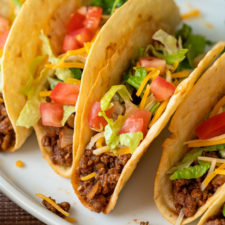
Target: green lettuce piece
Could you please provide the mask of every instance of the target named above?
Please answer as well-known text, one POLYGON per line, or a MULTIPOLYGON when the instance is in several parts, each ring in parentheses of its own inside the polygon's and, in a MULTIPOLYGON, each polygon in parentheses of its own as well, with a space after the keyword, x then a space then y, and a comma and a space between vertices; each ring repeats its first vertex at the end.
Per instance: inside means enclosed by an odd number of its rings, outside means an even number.
POLYGON ((47 78, 50 85, 51 90, 53 90, 56 85, 60 82, 62 81, 51 77, 49 77, 47 78))
POLYGON ((118 92, 118 93, 121 97, 122 98, 125 100, 132 100, 131 96, 125 85, 115 85, 110 88, 110 89, 104 96, 101 100, 100 102, 101 106, 101 110, 104 111, 105 111, 112 107, 112 103, 111 105, 110 103, 115 94, 118 92))
POLYGON ((225 204, 223 207, 223 215, 225 218, 225 204))
POLYGON ((69 78, 73 78, 74 76, 73 77, 73 73, 70 69, 64 68, 58 68, 55 70, 55 74, 58 79, 64 81, 64 82, 69 78))
POLYGON ((129 147, 131 155, 133 153, 140 143, 141 140, 143 140, 143 133, 141 132, 136 132, 134 133, 129 133, 121 134, 119 137, 120 144, 123 146, 125 146, 129 147))
POLYGON ((129 84, 137 89, 139 88, 144 79, 147 75, 147 72, 145 68, 143 67, 138 67, 140 68, 136 68, 136 70, 133 76, 130 72, 128 79, 127 78, 127 83, 129 84))
POLYGON ((152 107, 150 110, 150 112, 154 115, 156 111, 160 105, 160 102, 156 102, 152 107))
POLYGON ((188 49, 179 49, 178 53, 167 55, 165 57, 166 63, 172 65, 176 62, 182 62, 186 57, 187 52, 188 54, 188 49))
POLYGON ((186 168, 185 168, 178 170, 175 172, 170 176, 170 180, 183 179, 193 179, 198 178, 204 175, 210 167, 211 165, 210 163, 202 161, 199 160, 199 165, 194 166, 186 168))
POLYGON ((82 70, 77 68, 70 68, 70 70, 73 74, 73 78, 80 80, 81 80, 82 74, 82 70))
POLYGON ((63 116, 62 122, 62 126, 64 126, 69 117, 75 112, 75 107, 73 106, 63 106, 64 113, 63 116))
POLYGON ((16 122, 16 125, 28 128, 33 127, 38 121, 41 117, 40 112, 39 106, 40 108, 40 99, 38 98, 32 98, 34 99, 29 99, 26 103, 21 112, 16 122))

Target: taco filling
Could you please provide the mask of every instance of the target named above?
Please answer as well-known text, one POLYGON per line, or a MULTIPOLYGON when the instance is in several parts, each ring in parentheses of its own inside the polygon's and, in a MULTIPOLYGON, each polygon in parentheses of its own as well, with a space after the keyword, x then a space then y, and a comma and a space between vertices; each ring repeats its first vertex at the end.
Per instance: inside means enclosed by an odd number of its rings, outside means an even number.
MULTIPOLYGON (((2 85, 1 83, 0 92, 0 151, 4 151, 9 149, 14 146, 15 142, 15 133, 10 120, 7 113, 4 102, 2 92, 2 85)), ((7 6, 4 6, 4 3, 2 3, 2 9, 0 9, 0 77, 2 77, 1 70, 1 66, 3 51, 9 32, 12 24, 19 10, 22 5, 22 2, 18 1, 16 6, 13 5, 12 11, 9 15, 8 11, 7 6)), ((3 79, 1 78, 0 78, 1 81, 3 79)))
POLYGON ((98 102, 94 102, 89 113, 88 121, 89 127, 97 132, 89 142, 81 159, 77 170, 77 174, 79 178, 79 185, 78 190, 82 198, 87 202, 92 210, 98 212, 104 211, 116 186, 124 167, 135 151, 147 134, 148 131, 159 118, 165 110, 170 99, 173 95, 179 83, 189 75, 191 71, 198 63, 199 58, 204 53, 206 41, 203 36, 193 34, 190 26, 184 25, 175 36, 170 35, 161 29, 155 32, 152 38, 152 43, 145 48, 139 48, 138 58, 132 61, 129 68, 123 75, 121 80, 121 84, 112 86, 104 96, 98 102), (196 41, 200 44, 196 46, 196 41))
POLYGON ((207 220, 208 221, 203 224, 205 225, 225 225, 225 204, 220 210, 220 212, 216 215, 212 217, 211 217, 207 220))
POLYGON ((200 207, 204 205, 209 198, 216 192, 219 187, 225 183, 225 97, 223 97, 216 105, 206 118, 208 118, 196 128, 195 132, 197 135, 197 139, 185 143, 187 147, 187 152, 183 159, 176 165, 167 172, 171 174, 170 179, 172 183, 172 187, 173 199, 177 214, 181 213, 186 217, 192 217, 200 207))
POLYGON ((51 160, 53 164, 66 167, 72 166, 72 152, 74 125, 74 120, 76 113, 76 103, 78 98, 83 71, 88 54, 98 32, 107 20, 112 12, 118 7, 122 5, 125 1, 121 2, 116 1, 115 4, 106 5, 102 4, 98 5, 94 0, 91 6, 83 6, 74 12, 71 16, 66 28, 66 32, 60 54, 56 57, 53 51, 49 38, 41 31, 40 39, 42 40, 42 55, 37 57, 32 61, 30 66, 31 76, 26 85, 20 92, 26 95, 28 100, 17 121, 17 126, 31 127, 38 123, 38 125, 43 127, 46 134, 42 137, 41 144, 48 151, 51 160), (27 120, 28 116, 33 118, 27 120))

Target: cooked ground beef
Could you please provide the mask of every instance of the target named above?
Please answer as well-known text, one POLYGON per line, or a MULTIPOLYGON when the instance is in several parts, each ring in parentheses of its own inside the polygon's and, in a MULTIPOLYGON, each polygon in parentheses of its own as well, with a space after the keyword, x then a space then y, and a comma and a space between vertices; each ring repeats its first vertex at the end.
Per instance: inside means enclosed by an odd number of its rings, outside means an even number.
POLYGON ((86 149, 84 154, 81 159, 79 167, 77 171, 79 177, 83 177, 91 173, 96 172, 95 177, 86 181, 80 181, 79 190, 81 195, 91 206, 94 211, 99 212, 103 211, 108 203, 111 196, 117 183, 124 166, 130 158, 131 154, 122 155, 116 156, 112 156, 105 153, 97 156, 93 154, 93 150, 86 149))
POLYGON ((51 159, 54 164, 64 166, 71 166, 72 164, 72 154, 73 134, 74 114, 72 114, 67 121, 67 122, 64 127, 59 128, 55 127, 51 127, 45 126, 46 131, 46 135, 42 138, 42 145, 45 147, 49 148, 50 153, 51 155, 51 159))
MULTIPOLYGON (((8 149, 14 145, 15 143, 15 133, 13 129, 12 125, 10 121, 5 107, 4 102, 3 102, 1 103, 0 104, 0 151, 3 151, 8 149)), ((2 98, 2 94, 0 94, 0 98, 2 98)))
POLYGON ((148 221, 144 222, 146 221, 142 221, 141 220, 140 225, 149 225, 149 222, 148 221))
POLYGON ((215 216, 212 217, 208 219, 206 223, 203 225, 225 225, 225 217, 224 217, 222 212, 223 208, 222 206, 220 213, 219 213, 215 216))
POLYGON ((197 212, 198 208, 205 204, 208 198, 209 198, 215 193, 218 188, 219 187, 225 183, 225 176, 221 175, 217 175, 210 183, 203 192, 201 189, 201 185, 204 178, 204 177, 196 179, 181 179, 175 180, 172 182, 173 188, 172 186, 174 203, 177 212, 179 215, 180 210, 183 209, 185 217, 190 217, 194 215, 197 212))
MULTIPOLYGON (((42 203, 48 210, 61 217, 64 218, 65 216, 51 205, 51 204, 44 200, 43 199, 42 203)), ((58 204, 64 211, 69 212, 70 208, 70 204, 67 202, 63 202, 58 204)), ((55 202, 56 202, 55 200, 50 197, 49 198, 55 202)))

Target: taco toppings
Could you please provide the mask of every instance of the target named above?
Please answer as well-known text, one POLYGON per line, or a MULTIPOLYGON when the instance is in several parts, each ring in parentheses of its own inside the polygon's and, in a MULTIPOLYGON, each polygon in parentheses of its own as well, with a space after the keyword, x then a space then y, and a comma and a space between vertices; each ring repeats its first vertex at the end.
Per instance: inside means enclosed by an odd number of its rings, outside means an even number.
POLYGON ((183 79, 188 76, 191 71, 196 65, 196 59, 199 55, 204 53, 206 42, 203 36, 193 35, 190 27, 185 24, 175 37, 160 29, 153 34, 152 43, 145 48, 140 48, 138 56, 135 60, 131 62, 129 69, 122 76, 121 84, 112 86, 99 101, 93 103, 88 116, 88 124, 91 129, 97 132, 91 139, 80 161, 77 173, 80 180, 78 190, 82 198, 89 203, 89 207, 94 211, 99 212, 104 211, 116 186, 124 167, 147 134, 149 128, 153 126, 166 109, 168 102, 175 92, 176 88, 183 79), (198 47, 194 48, 196 40, 200 41, 198 47))
POLYGON ((209 218, 204 224, 205 225, 224 225, 225 223, 225 204, 220 210, 220 212, 216 215, 209 218))
POLYGON ((168 171, 170 175, 170 179, 172 182, 172 186, 174 205, 178 214, 179 214, 182 209, 185 217, 190 217, 194 215, 200 207, 206 203, 206 202, 217 190, 221 186, 225 183, 225 124, 222 122, 225 117, 225 111, 224 104, 220 103, 224 101, 223 97, 216 105, 205 121, 196 128, 195 132, 197 135, 198 139, 186 142, 187 148, 187 153, 180 162, 168 171))

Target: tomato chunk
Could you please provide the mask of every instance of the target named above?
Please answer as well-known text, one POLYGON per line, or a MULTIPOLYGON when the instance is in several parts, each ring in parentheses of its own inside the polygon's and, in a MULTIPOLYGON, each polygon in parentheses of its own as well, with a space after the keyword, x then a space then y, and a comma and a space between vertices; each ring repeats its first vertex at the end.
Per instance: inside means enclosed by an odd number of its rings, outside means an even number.
POLYGON ((54 103, 50 103, 42 102, 40 105, 40 109, 42 121, 42 124, 45 126, 61 127, 62 126, 61 122, 63 117, 63 106, 60 104, 54 103))
MULTIPOLYGON (((95 129, 98 130, 105 127, 107 125, 107 121, 101 116, 98 115, 101 110, 100 102, 94 102, 94 103, 91 108, 91 110, 88 116, 88 124, 90 127, 95 129)), ((106 114, 108 118, 111 118, 113 112, 113 108, 115 107, 110 108, 110 109, 106 111, 106 114)))
POLYGON ((52 92, 50 96, 51 99, 56 103, 58 103, 66 105, 75 105, 79 94, 80 85, 75 84, 71 84, 67 83, 59 82, 55 87, 52 92))
POLYGON ((206 139, 221 135, 225 133, 225 112, 224 112, 210 118, 202 123, 201 125, 197 127, 195 131, 197 135, 200 139, 206 139))
POLYGON ((163 101, 167 100, 174 94, 176 87, 170 83, 168 82, 163 78, 159 76, 152 81, 152 82, 150 86, 151 90, 151 91, 154 95, 158 102, 159 101, 163 101))
POLYGON ((100 23, 100 22, 102 15, 103 9, 101 7, 91 6, 92 7, 88 7, 88 11, 86 17, 86 19, 84 23, 86 28, 87 28, 93 31, 94 32, 96 32, 97 29, 100 23))
POLYGON ((0 35, 0 49, 3 49, 7 39, 9 32, 9 30, 7 30, 3 31, 0 35))
POLYGON ((126 120, 123 126, 120 131, 120 134, 127 133, 132 133, 141 131, 143 133, 144 137, 147 133, 148 126, 151 115, 151 112, 144 110, 139 110, 129 116, 126 120))
POLYGON ((166 61, 165 60, 153 57, 143 57, 139 59, 139 64, 140 62, 141 67, 146 67, 146 68, 150 67, 159 68, 162 74, 165 70, 166 65, 166 61))
POLYGON ((74 31, 83 27, 84 26, 84 22, 86 18, 86 16, 85 15, 78 12, 77 12, 73 14, 67 26, 67 32, 68 34, 73 32, 74 31))

